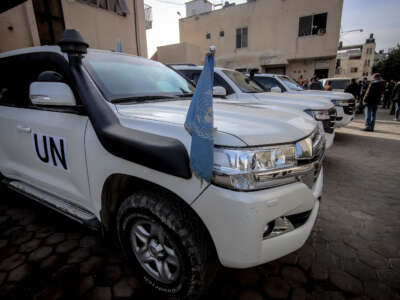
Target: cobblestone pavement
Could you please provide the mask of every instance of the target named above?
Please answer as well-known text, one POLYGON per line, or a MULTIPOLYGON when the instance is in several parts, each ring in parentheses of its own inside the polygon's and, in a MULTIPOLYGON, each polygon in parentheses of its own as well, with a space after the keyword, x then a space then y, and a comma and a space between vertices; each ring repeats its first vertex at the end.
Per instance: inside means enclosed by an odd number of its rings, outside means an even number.
MULTIPOLYGON (((346 128, 338 130, 334 147, 328 151, 325 163, 325 188, 319 217, 311 237, 301 249, 277 261, 246 270, 222 269, 205 299, 360 299, 400 299, 400 199, 400 123, 390 121, 387 110, 379 112, 375 133, 361 132, 362 122, 359 117, 346 128)), ((110 242, 64 217, 21 196, 10 192, 0 197, 0 299, 129 299, 152 299, 148 292, 141 287, 135 276, 135 272, 121 260, 120 254, 110 242)))

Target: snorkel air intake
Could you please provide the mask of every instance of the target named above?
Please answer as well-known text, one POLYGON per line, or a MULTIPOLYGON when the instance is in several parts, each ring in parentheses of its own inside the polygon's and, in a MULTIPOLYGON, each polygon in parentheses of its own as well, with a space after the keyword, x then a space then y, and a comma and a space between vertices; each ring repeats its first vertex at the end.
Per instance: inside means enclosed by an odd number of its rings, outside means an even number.
POLYGON ((81 64, 82 59, 83 55, 87 53, 87 49, 89 46, 83 39, 80 33, 74 29, 68 29, 64 31, 58 44, 60 47, 62 52, 67 53, 69 58, 70 62, 75 63, 81 64))

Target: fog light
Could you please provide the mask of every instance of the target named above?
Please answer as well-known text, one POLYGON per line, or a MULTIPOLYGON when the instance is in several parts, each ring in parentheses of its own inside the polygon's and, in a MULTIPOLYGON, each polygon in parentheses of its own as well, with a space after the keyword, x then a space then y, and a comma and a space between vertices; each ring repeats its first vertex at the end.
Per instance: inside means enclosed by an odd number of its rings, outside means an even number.
POLYGON ((287 218, 283 216, 276 219, 270 222, 265 226, 263 235, 263 239, 267 239, 275 237, 291 231, 295 229, 293 225, 287 218))

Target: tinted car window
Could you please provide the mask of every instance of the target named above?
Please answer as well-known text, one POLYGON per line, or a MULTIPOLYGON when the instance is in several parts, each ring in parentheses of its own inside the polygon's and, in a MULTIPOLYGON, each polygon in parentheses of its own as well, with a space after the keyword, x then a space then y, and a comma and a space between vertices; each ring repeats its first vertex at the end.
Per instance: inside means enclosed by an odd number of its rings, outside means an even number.
POLYGON ((37 81, 38 75, 44 71, 52 71, 60 73, 64 77, 67 84, 69 83, 70 75, 68 64, 64 57, 56 53, 40 52, 32 53, 4 58, 0 60, 0 104, 7 105, 11 105, 21 107, 27 107, 32 106, 29 96, 29 88, 31 83, 37 81))
POLYGON ((254 76, 254 80, 262 86, 266 91, 270 91, 272 87, 278 87, 282 89, 281 85, 280 85, 276 79, 269 77, 261 77, 256 76, 255 78, 254 76))
POLYGON ((347 86, 349 82, 349 80, 345 79, 341 80, 331 80, 331 85, 333 89, 345 89, 347 86))
MULTIPOLYGON (((215 71, 214 73, 214 81, 213 86, 221 86, 225 88, 227 92, 227 96, 235 92, 234 91, 230 85, 218 74, 215 71)), ((179 72, 183 74, 185 76, 190 79, 195 83, 197 84, 197 82, 200 76, 201 72, 201 70, 179 70, 179 72)))
POLYGON ((228 70, 223 70, 222 72, 226 74, 239 88, 242 92, 247 93, 261 93, 265 91, 254 81, 240 72, 228 70))

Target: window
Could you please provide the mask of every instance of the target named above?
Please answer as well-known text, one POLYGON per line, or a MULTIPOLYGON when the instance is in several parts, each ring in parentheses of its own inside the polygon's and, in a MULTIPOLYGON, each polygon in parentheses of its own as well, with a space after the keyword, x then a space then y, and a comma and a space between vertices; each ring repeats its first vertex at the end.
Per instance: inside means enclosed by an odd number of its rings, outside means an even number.
POLYGON ((206 33, 206 39, 211 39, 211 34, 210 33, 206 33))
POLYGON ((248 44, 248 28, 246 27, 242 28, 240 28, 236 29, 236 47, 237 49, 242 48, 247 48, 248 44))
POLYGON ((352 69, 351 67, 351 73, 357 73, 358 72, 358 68, 357 67, 353 67, 352 69))
POLYGON ((264 92, 263 88, 253 80, 241 73, 236 71, 226 70, 221 71, 232 80, 242 92, 247 93, 260 93, 264 92))
POLYGON ((254 80, 262 86, 266 91, 270 91, 272 87, 278 87, 282 89, 282 88, 279 84, 276 79, 269 77, 265 77, 258 76, 254 77, 254 80))
MULTIPOLYGON (((221 86, 225 88, 227 92, 227 95, 234 93, 234 92, 231 86, 218 74, 214 72, 214 81, 213 86, 221 86)), ((201 70, 179 70, 179 72, 197 84, 197 82, 200 76, 201 70)))
POLYGON ((370 66, 370 60, 368 59, 369 60, 365 60, 364 66, 370 66))
POLYGON ((44 71, 53 71, 62 75, 65 83, 69 84, 71 80, 71 75, 67 61, 59 54, 38 52, 36 53, 32 53, 4 58, 0 62, 0 104, 21 107, 33 107, 29 97, 29 87, 32 82, 37 81, 38 75, 44 71), (20 71, 24 69, 24 73, 20 71))
POLYGON ((80 0, 82 1, 100 8, 115 12, 116 13, 120 15, 126 16, 129 12, 125 0, 80 0))
POLYGON ((105 95, 108 100, 141 96, 164 95, 181 95, 193 92, 194 88, 191 83, 174 71, 160 63, 153 61, 149 61, 130 56, 117 55, 98 53, 88 53, 85 58, 85 65, 97 84, 105 95))
POLYGON ((224 31, 220 31, 219 35, 220 37, 224 37, 224 31))
POLYGON ((321 13, 323 14, 319 14, 308 16, 300 17, 299 20, 299 37, 303 36, 314 35, 322 35, 326 33, 327 21, 327 13, 321 13))

